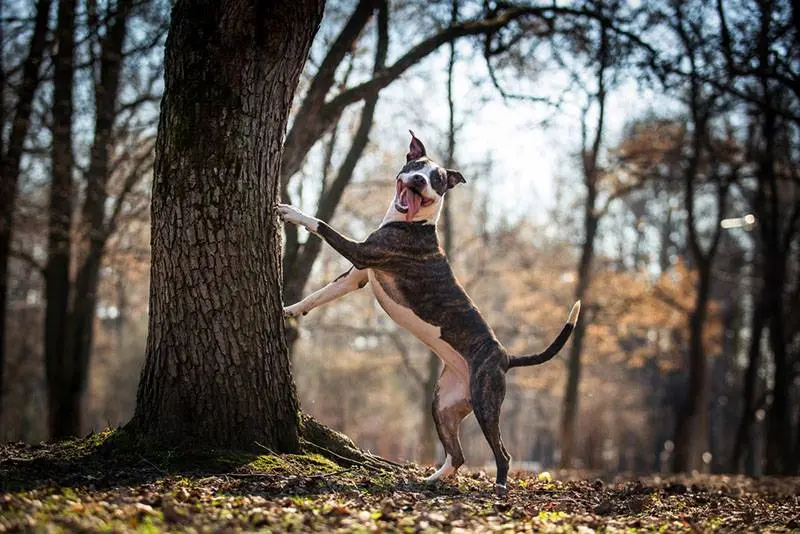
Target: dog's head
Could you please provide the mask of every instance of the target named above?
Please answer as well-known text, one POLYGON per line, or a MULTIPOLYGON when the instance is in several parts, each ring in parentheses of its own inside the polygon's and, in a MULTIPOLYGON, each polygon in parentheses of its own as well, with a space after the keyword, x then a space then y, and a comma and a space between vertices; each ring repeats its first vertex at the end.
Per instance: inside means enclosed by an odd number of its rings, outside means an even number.
POLYGON ((407 222, 420 221, 427 221, 435 224, 441 210, 445 193, 458 184, 467 182, 459 171, 443 168, 427 157, 425 148, 422 142, 410 131, 412 137, 405 164, 396 177, 396 191, 389 214, 392 220, 403 220, 407 222))

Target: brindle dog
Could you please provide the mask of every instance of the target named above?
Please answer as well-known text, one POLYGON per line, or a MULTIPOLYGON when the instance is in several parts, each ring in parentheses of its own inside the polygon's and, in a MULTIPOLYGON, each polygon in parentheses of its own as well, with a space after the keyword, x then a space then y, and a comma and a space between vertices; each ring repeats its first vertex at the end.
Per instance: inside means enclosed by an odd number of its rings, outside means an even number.
POLYGON ((445 463, 426 481, 431 482, 453 474, 464 462, 459 436, 460 423, 472 410, 495 456, 497 469, 495 490, 500 495, 505 494, 510 457, 503 444, 499 426, 500 412, 505 393, 505 374, 509 368, 541 364, 551 359, 563 346, 569 337, 578 317, 580 302, 575 303, 560 334, 542 353, 512 357, 501 344, 455 277, 439 243, 436 226, 446 191, 465 181, 460 172, 443 168, 427 157, 424 145, 411 131, 412 139, 405 164, 396 178, 396 193, 381 225, 361 243, 343 236, 326 224, 289 205, 279 204, 276 209, 284 221, 303 226, 320 237, 352 263, 353 267, 326 286, 284 310, 286 316, 304 315, 314 308, 371 283, 377 300, 394 321, 411 332, 437 354, 444 363, 435 391, 433 414, 438 434, 446 453, 445 463))

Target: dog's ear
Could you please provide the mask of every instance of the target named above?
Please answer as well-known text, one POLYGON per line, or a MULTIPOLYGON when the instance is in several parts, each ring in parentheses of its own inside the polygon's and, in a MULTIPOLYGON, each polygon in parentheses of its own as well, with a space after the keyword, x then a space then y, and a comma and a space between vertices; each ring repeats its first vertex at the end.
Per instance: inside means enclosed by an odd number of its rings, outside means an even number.
POLYGON ((406 156, 407 162, 426 156, 426 150, 422 142, 414 135, 413 131, 409 130, 412 137, 409 148, 409 151, 406 156))
POLYGON ((448 190, 451 189, 460 183, 466 183, 466 181, 462 174, 459 171, 451 169, 445 169, 447 176, 447 186, 448 190))

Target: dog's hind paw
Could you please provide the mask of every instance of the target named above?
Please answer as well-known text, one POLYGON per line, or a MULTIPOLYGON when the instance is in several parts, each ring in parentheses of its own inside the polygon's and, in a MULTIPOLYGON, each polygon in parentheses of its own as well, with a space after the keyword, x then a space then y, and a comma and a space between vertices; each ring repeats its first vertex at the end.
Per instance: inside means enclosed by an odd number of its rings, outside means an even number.
POLYGON ((445 461, 441 467, 435 472, 424 480, 427 484, 431 484, 442 478, 446 478, 452 475, 457 470, 452 465, 452 457, 447 453, 445 461))
POLYGON ((508 491, 507 486, 499 484, 495 484, 495 494, 499 497, 503 497, 507 495, 508 491))

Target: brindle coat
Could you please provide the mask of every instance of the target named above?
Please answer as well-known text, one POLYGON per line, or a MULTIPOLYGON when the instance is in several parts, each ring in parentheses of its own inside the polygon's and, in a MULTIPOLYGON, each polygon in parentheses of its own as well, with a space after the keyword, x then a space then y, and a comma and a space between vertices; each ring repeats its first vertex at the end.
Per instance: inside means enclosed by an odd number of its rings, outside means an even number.
POLYGON ((505 374, 509 368, 539 364, 548 361, 563 347, 575 324, 580 306, 577 302, 558 337, 542 353, 523 356, 510 356, 498 340, 454 275, 439 243, 435 225, 445 192, 464 180, 459 172, 439 167, 426 156, 424 146, 412 134, 411 149, 397 179, 424 199, 419 219, 404 206, 398 205, 396 196, 382 225, 362 242, 357 242, 341 235, 325 223, 304 214, 292 206, 278 205, 278 212, 284 220, 301 225, 318 235, 355 266, 325 287, 286 309, 287 315, 305 314, 311 309, 364 286, 369 278, 380 303, 398 324, 408 329, 436 352, 445 364, 437 384, 432 408, 438 434, 447 455, 445 463, 429 480, 452 474, 464 461, 459 435, 459 425, 472 410, 495 456, 497 468, 496 489, 499 494, 505 493, 510 457, 503 444, 499 427, 500 411, 505 394, 505 374))
POLYGON ((425 322, 441 329, 441 338, 456 350, 468 363, 470 400, 439 410, 438 405, 438 384, 432 412, 440 439, 455 468, 463 464, 464 460, 458 432, 460 423, 471 411, 475 411, 476 418, 494 454, 497 466, 496 484, 504 488, 511 457, 504 447, 499 428, 500 409, 505 395, 505 374, 509 366, 509 356, 460 284, 456 279, 440 246, 435 226, 421 223, 390 222, 377 229, 362 243, 355 242, 341 235, 325 223, 319 223, 318 234, 358 269, 372 269, 386 274, 392 279, 398 294, 390 296, 411 310, 425 322))

